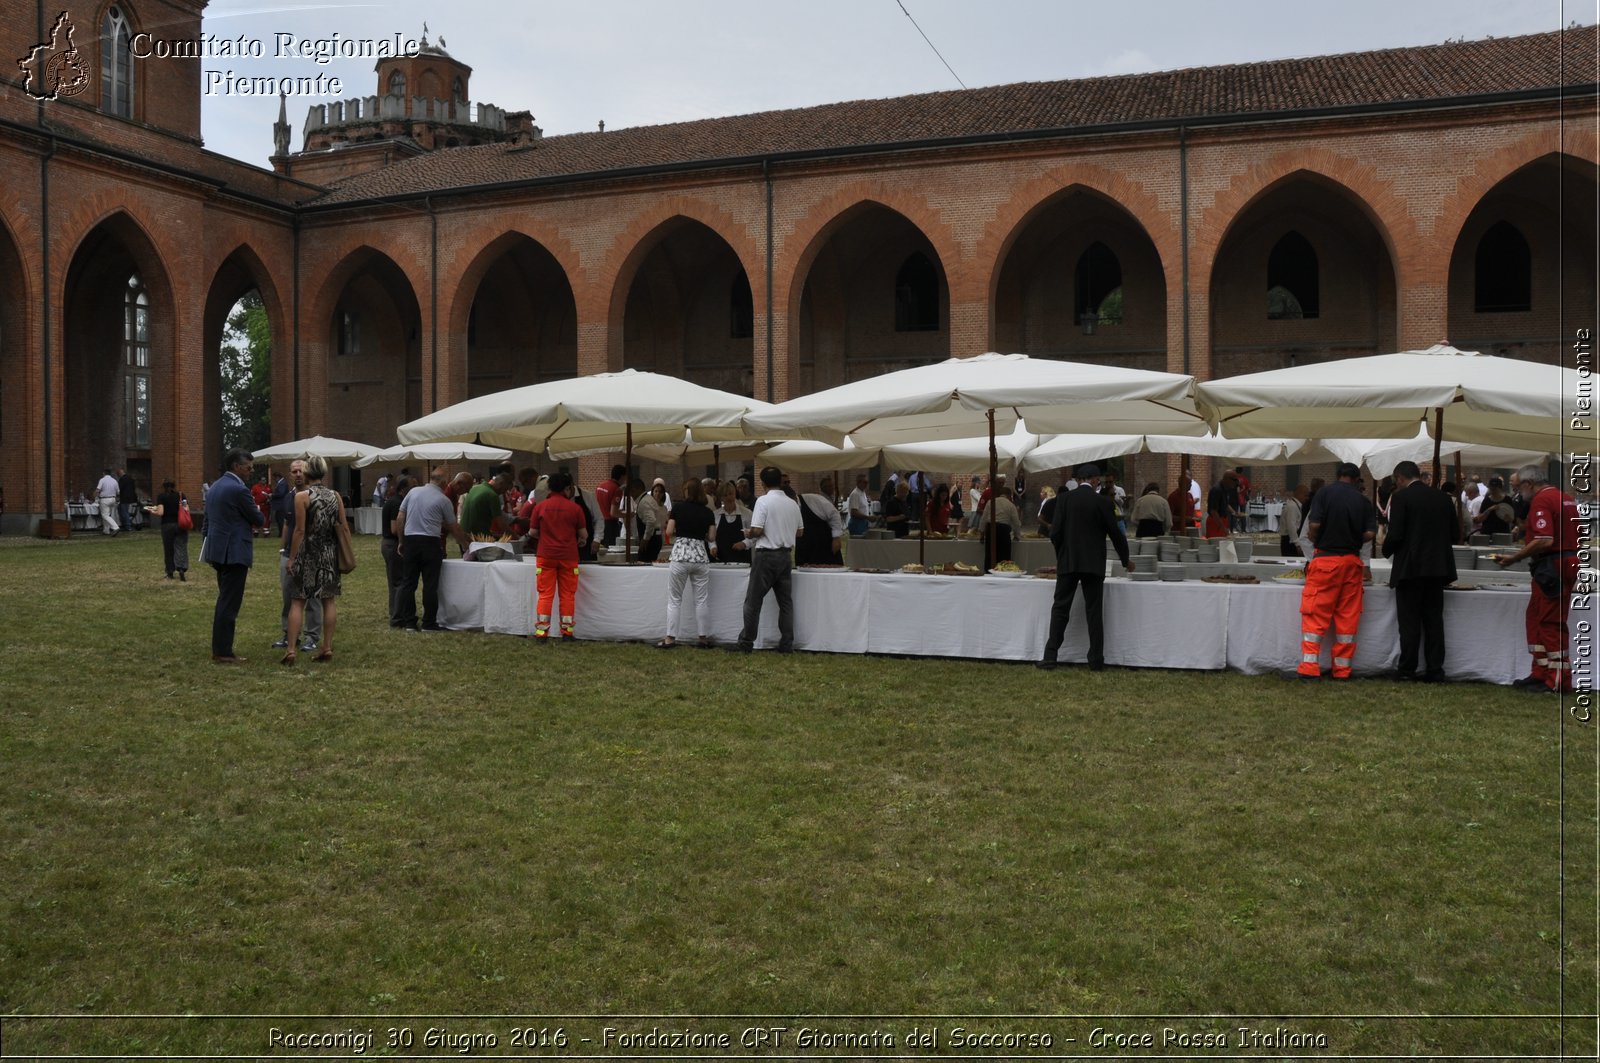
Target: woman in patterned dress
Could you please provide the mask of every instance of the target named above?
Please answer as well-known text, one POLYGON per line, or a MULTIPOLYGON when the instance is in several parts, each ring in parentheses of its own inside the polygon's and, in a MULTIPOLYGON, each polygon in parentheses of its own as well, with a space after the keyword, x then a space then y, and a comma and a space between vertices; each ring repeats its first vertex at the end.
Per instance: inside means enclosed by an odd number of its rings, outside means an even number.
POLYGON ((337 616, 336 601, 341 592, 341 578, 336 529, 346 521, 342 498, 322 483, 328 471, 327 460, 313 455, 304 462, 308 488, 295 495, 296 524, 288 560, 289 583, 292 600, 288 621, 288 649, 280 663, 293 666, 306 602, 311 597, 319 598, 323 607, 323 627, 322 650, 312 660, 325 662, 333 658, 333 639, 337 616))

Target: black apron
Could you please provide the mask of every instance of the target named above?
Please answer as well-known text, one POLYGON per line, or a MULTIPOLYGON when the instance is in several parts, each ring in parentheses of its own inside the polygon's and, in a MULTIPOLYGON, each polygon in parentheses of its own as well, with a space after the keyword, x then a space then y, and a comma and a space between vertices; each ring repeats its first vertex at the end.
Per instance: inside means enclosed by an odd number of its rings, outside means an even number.
POLYGON ((1163 533, 1163 523, 1158 519, 1143 519, 1138 522, 1136 529, 1136 538, 1159 538, 1163 533))
POLYGON ((731 520, 724 519, 725 511, 718 510, 716 530, 717 561, 721 563, 749 563, 749 551, 734 551, 734 544, 745 542, 742 516, 735 514, 731 520))
POLYGON ((797 564, 835 564, 835 556, 832 549, 832 533, 830 523, 815 513, 803 499, 799 503, 802 519, 802 533, 796 545, 797 564))

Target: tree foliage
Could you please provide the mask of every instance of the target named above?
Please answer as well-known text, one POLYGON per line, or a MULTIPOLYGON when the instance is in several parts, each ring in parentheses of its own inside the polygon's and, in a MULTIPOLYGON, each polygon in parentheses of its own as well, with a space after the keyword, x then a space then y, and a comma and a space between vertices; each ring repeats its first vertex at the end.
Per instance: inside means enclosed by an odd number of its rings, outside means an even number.
POLYGON ((252 289, 236 304, 226 323, 220 353, 222 436, 224 449, 236 447, 259 449, 270 444, 271 420, 271 371, 272 349, 270 325, 259 292, 252 289))

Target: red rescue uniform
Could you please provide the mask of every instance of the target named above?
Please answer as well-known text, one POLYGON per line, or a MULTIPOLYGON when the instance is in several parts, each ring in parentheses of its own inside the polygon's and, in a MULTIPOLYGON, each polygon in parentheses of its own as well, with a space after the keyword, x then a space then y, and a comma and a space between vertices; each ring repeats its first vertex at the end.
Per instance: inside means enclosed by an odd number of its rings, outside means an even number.
POLYGON ((1529 559, 1534 569, 1534 580, 1525 617, 1528 646, 1532 659, 1531 675, 1553 690, 1571 693, 1572 685, 1568 615, 1579 566, 1577 547, 1583 531, 1582 520, 1576 502, 1557 487, 1547 485, 1535 494, 1530 504, 1526 527, 1529 540, 1547 538, 1552 541, 1552 550, 1529 559), (1541 575, 1547 585, 1541 588, 1541 575))
POLYGON ((558 589, 561 607, 560 632, 563 638, 574 637, 575 603, 579 573, 579 555, 578 536, 587 529, 582 509, 565 495, 552 493, 534 507, 530 515, 530 534, 536 538, 536 578, 538 598, 534 637, 545 640, 549 636, 550 620, 558 589))

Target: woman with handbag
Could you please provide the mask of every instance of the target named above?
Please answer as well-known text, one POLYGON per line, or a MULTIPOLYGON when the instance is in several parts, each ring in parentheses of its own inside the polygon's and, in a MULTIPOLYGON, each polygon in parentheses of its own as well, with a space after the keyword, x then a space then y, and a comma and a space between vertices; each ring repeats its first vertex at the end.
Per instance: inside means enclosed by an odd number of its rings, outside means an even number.
POLYGON ((160 519, 165 579, 173 580, 175 572, 178 579, 185 582, 188 565, 187 545, 189 532, 193 525, 186 498, 177 491, 173 480, 163 482, 163 492, 157 496, 153 505, 144 507, 146 512, 160 519))
POLYGON ((322 662, 333 659, 333 641, 337 617, 336 601, 341 592, 341 574, 353 568, 353 558, 348 557, 348 527, 342 498, 322 483, 328 471, 327 460, 317 455, 305 460, 306 489, 295 495, 295 529, 288 556, 288 574, 292 599, 288 621, 287 650, 280 663, 293 666, 307 599, 314 597, 322 601, 323 613, 322 649, 312 660, 322 662))

